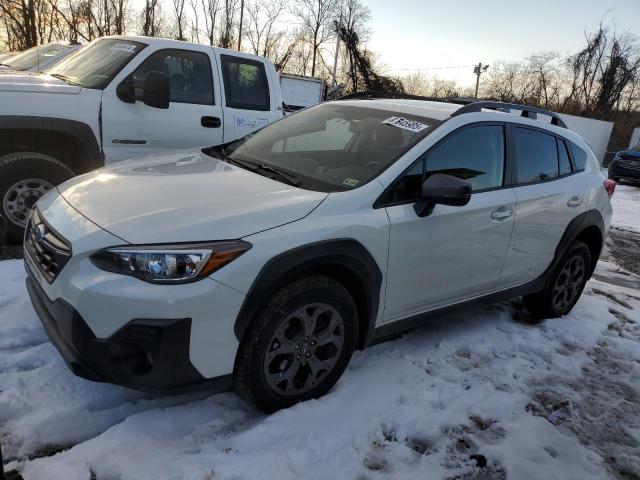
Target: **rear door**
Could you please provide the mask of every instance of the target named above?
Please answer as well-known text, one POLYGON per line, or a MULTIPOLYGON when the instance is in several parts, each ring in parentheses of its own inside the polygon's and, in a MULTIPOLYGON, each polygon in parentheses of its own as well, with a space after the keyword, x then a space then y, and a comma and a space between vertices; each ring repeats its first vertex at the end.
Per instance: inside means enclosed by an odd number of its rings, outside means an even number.
POLYGON ((510 247, 505 264, 502 281, 507 285, 521 284, 539 277, 546 270, 553 260, 557 246, 569 223, 577 216, 585 211, 587 202, 586 188, 571 163, 566 143, 563 139, 543 130, 530 127, 510 125, 509 130, 509 143, 514 165, 514 189, 517 201, 514 230, 510 247))
POLYGON ((108 163, 136 156, 172 150, 220 144, 223 140, 223 115, 218 83, 214 73, 217 69, 212 47, 194 46, 187 49, 170 48, 156 50, 138 63, 132 74, 136 92, 136 103, 126 103, 118 97, 116 89, 123 80, 113 82, 104 90, 102 111, 103 127, 103 146, 108 163), (164 72, 169 76, 170 90, 170 104, 168 110, 146 106, 142 100, 142 89, 147 74, 152 71, 164 72))
POLYGON ((282 117, 281 96, 278 83, 273 80, 277 78, 273 65, 257 57, 216 50, 223 87, 222 92, 224 99, 224 136, 225 142, 239 138, 263 127, 277 119, 282 117))
POLYGON ((453 132, 430 149, 419 159, 393 185, 386 207, 391 226, 387 281, 386 303, 384 315, 385 321, 393 321, 402 317, 466 299, 494 290, 500 277, 512 232, 515 194, 505 181, 506 176, 504 129, 503 124, 474 124, 453 132), (437 171, 468 180, 472 184, 473 192, 469 203, 461 207, 436 205, 432 213, 425 217, 419 217, 414 209, 421 183, 429 175, 437 171))

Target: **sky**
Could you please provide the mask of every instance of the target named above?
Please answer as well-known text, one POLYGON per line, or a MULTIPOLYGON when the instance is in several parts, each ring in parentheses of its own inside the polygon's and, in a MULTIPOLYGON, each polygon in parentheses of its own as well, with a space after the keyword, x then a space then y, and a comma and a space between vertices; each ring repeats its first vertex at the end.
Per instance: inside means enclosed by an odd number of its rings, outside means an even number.
POLYGON ((389 73, 399 75, 414 73, 418 69, 431 68, 423 72, 455 80, 465 87, 475 82, 472 65, 479 63, 492 64, 497 60, 520 61, 532 53, 543 51, 556 51, 562 54, 575 53, 585 44, 585 31, 595 31, 601 19, 622 31, 629 31, 640 37, 640 0, 394 0, 362 0, 371 10, 371 36, 366 46, 376 52, 389 73), (468 66, 464 68, 440 68, 438 67, 468 66))

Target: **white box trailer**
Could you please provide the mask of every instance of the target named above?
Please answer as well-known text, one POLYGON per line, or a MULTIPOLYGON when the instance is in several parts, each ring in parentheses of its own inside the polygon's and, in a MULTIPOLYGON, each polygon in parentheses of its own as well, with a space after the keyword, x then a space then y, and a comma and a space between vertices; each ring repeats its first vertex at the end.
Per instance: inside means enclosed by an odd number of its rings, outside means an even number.
POLYGON ((614 123, 600 120, 560 113, 559 115, 565 123, 567 128, 581 135, 592 150, 602 166, 612 132, 614 123))
POLYGON ((318 78, 284 73, 280 73, 280 85, 282 93, 283 102, 290 111, 294 111, 321 103, 324 99, 325 84, 323 80, 318 78))

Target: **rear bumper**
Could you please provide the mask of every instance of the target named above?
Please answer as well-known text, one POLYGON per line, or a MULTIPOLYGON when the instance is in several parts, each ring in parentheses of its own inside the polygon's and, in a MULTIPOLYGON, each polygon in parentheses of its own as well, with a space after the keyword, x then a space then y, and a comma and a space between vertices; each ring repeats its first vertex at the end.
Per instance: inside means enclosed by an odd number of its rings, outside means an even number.
POLYGON ((97 338, 79 313, 68 303, 61 299, 51 301, 33 278, 27 265, 26 285, 32 303, 49 337, 73 372, 77 375, 92 381, 107 382, 154 393, 177 393, 206 388, 222 392, 231 388, 231 374, 212 378, 204 378, 191 363, 189 354, 191 331, 191 319, 134 319, 107 338, 97 338))

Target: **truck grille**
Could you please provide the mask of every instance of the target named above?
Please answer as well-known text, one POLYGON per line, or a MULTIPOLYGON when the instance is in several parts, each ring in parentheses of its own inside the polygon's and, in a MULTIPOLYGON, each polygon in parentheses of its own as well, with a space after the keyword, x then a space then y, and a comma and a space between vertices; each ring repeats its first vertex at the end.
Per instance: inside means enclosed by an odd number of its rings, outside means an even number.
POLYGON ((50 228, 40 217, 36 209, 34 209, 26 228, 24 243, 25 248, 33 261, 49 283, 53 282, 72 255, 70 246, 66 240, 50 228))
POLYGON ((634 170, 640 170, 640 161, 636 160, 627 160, 623 159, 618 161, 618 163, 622 168, 634 170))

